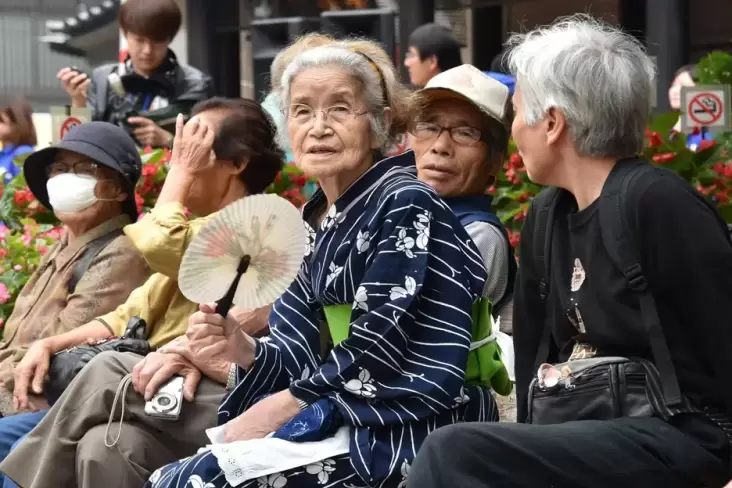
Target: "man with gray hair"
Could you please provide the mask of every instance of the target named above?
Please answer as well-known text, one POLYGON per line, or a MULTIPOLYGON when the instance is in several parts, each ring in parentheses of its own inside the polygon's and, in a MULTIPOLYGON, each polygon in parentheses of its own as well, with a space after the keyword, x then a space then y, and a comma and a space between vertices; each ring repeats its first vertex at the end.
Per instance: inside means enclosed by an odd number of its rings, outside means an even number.
POLYGON ((730 476, 730 445, 727 434, 732 406, 732 329, 727 325, 732 314, 732 249, 725 225, 712 206, 676 174, 636 158, 643 145, 655 68, 636 39, 582 15, 514 37, 508 60, 518 82, 513 100, 516 111, 512 133, 532 181, 549 187, 533 200, 522 234, 519 272, 514 297, 514 336, 519 424, 459 424, 439 429, 428 438, 410 470, 409 488, 544 486, 563 487, 720 487, 730 476))

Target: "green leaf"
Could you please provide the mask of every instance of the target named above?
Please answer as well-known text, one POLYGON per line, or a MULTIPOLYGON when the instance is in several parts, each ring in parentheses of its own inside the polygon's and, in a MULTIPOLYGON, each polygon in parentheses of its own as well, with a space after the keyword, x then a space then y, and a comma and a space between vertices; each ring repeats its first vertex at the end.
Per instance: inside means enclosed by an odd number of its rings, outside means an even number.
POLYGON ((654 117, 649 125, 649 130, 652 132, 658 132, 661 136, 662 141, 668 141, 672 128, 675 126, 679 119, 679 115, 674 112, 660 114, 654 117))
POLYGON ((728 204, 723 204, 718 206, 718 209, 722 217, 725 221, 729 223, 732 222, 732 204, 726 203, 728 204))

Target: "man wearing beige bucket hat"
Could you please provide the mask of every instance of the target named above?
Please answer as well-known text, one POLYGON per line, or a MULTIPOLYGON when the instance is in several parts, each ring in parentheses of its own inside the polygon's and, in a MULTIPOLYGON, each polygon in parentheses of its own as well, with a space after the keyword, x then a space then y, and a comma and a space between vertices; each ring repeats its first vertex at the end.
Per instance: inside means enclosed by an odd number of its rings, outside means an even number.
MULTIPOLYGON (((491 209, 492 197, 488 192, 502 166, 507 147, 512 119, 509 90, 505 85, 486 75, 472 65, 465 64, 445 71, 433 77, 421 91, 426 103, 411 129, 410 144, 415 153, 419 179, 432 186, 453 210, 479 250, 488 275, 482 295, 493 303, 493 315, 500 318, 499 344, 506 371, 496 377, 494 389, 504 394, 512 391, 510 382, 513 378, 511 328, 513 282, 516 272, 516 263, 506 230, 491 209)), ((507 397, 497 397, 502 420, 515 420, 515 398, 511 395, 507 397)))

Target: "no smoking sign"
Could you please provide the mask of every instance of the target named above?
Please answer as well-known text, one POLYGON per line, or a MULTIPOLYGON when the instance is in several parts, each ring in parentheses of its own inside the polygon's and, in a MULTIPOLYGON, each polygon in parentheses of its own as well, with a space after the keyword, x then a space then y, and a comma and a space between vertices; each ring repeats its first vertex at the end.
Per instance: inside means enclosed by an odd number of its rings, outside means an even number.
POLYGON ((681 96, 682 115, 681 120, 681 129, 687 133, 692 131, 696 128, 706 128, 723 131, 732 129, 729 106, 730 98, 730 85, 698 85, 693 87, 682 87, 681 96))

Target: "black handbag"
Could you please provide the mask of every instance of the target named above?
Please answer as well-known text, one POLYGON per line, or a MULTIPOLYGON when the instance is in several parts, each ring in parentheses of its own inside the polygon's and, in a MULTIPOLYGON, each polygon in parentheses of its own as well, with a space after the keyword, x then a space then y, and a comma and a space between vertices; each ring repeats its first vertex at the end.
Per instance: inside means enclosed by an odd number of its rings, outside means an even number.
POLYGON ((57 353, 52 357, 44 388, 44 395, 49 404, 53 405, 83 368, 99 353, 107 351, 130 352, 144 356, 151 352, 151 347, 146 338, 146 322, 138 317, 133 317, 128 323, 125 332, 122 337, 111 338, 98 341, 94 344, 77 346, 57 353))
POLYGON ((633 359, 621 357, 597 357, 586 359, 578 359, 555 365, 543 364, 530 384, 528 401, 529 405, 527 423, 542 425, 557 424, 580 420, 608 420, 624 417, 646 417, 657 416, 667 420, 676 413, 697 411, 684 396, 677 406, 669 406, 664 397, 661 378, 654 364, 644 359, 633 359))

